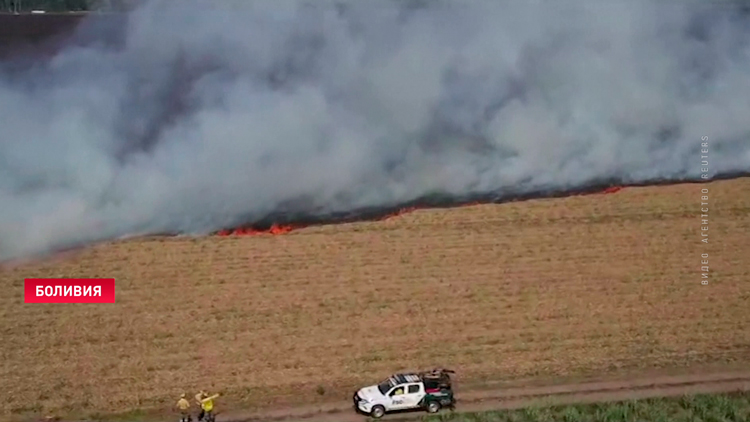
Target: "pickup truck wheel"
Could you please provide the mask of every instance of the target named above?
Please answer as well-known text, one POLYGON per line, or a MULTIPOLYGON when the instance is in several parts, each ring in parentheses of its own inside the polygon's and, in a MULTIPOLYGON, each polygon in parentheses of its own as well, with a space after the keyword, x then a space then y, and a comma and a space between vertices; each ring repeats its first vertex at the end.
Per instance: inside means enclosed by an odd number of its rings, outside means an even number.
POLYGON ((372 408, 371 412, 371 416, 374 418, 378 419, 384 416, 385 412, 385 411, 384 407, 380 405, 377 405, 372 408))
POLYGON ((436 413, 440 410, 441 406, 437 401, 432 401, 427 404, 427 412, 430 413, 436 413))

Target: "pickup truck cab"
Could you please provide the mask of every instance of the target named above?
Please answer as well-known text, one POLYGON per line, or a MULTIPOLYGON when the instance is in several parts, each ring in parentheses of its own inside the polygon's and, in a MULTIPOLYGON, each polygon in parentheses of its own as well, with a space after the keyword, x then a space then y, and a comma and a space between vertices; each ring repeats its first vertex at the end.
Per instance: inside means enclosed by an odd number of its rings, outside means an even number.
POLYGON ((378 384, 362 388, 353 395, 354 408, 357 412, 375 418, 380 418, 390 411, 425 410, 430 413, 435 413, 444 407, 453 408, 455 401, 448 373, 453 373, 453 371, 445 370, 435 370, 430 372, 416 373, 400 373, 392 375, 378 384))

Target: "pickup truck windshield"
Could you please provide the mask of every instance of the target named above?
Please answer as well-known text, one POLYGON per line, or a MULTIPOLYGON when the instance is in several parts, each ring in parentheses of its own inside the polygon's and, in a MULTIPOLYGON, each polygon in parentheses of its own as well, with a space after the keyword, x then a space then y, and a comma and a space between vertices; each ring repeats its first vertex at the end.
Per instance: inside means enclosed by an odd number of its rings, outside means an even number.
POLYGON ((378 384, 378 388, 382 395, 385 395, 388 391, 389 389, 393 387, 393 384, 390 379, 388 379, 378 384))

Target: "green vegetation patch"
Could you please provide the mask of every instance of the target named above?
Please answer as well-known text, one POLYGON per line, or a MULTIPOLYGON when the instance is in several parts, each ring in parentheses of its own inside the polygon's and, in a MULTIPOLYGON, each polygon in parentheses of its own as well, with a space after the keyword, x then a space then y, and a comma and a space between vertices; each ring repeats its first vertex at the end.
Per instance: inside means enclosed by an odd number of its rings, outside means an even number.
POLYGON ((470 413, 452 413, 445 411, 438 415, 423 417, 421 421, 428 422, 450 421, 455 422, 626 422, 745 422, 750 421, 750 391, 722 394, 709 394, 667 398, 655 398, 602 403, 532 407, 520 409, 470 413))

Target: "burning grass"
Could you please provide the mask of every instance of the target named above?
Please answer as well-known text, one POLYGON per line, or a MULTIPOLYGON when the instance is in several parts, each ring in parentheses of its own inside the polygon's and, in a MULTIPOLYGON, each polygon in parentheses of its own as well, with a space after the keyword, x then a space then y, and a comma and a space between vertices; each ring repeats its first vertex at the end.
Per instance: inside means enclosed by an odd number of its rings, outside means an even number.
MULTIPOLYGON (((314 218, 302 216, 296 218, 303 221, 286 224, 271 223, 269 228, 258 228, 268 224, 261 223, 253 225, 243 226, 237 228, 220 230, 214 234, 220 236, 230 236, 259 235, 267 234, 274 235, 290 233, 291 231, 306 228, 312 226, 336 224, 369 221, 384 221, 393 218, 421 209, 432 209, 427 206, 407 206, 409 207, 397 208, 394 210, 382 210, 354 211, 351 216, 343 217, 338 222, 336 217, 332 217, 332 221, 328 221, 325 217, 321 218, 314 218), (307 219, 313 222, 303 222, 307 219)), ((485 203, 493 203, 489 199, 484 202, 478 201, 466 203, 454 203, 448 200, 443 204, 440 204, 442 208, 452 208, 481 205, 485 203)), ((606 194, 615 193, 623 189, 621 186, 612 186, 591 192, 581 193, 582 194, 606 194)), ((265 219, 273 221, 276 216, 272 215, 265 219)), ((571 196, 576 194, 564 195, 571 196)))
POLYGON ((221 408, 269 406, 347 399, 351 389, 400 369, 446 366, 460 371, 457 382, 467 388, 492 379, 547 378, 707 363, 750 362, 750 335, 747 308, 750 277, 746 239, 750 226, 750 178, 708 184, 625 189, 615 195, 582 196, 442 210, 420 209, 385 221, 309 227, 280 236, 243 236, 195 238, 156 238, 101 244, 65 260, 17 267, 0 273, 0 286, 6 294, 0 316, 4 344, 0 380, 9 397, 2 405, 2 415, 114 412, 170 406, 181 391, 222 390, 221 408), (23 305, 23 277, 117 277, 116 305, 23 305), (710 187, 710 244, 700 243, 700 187, 710 187), (700 286, 700 253, 710 253, 710 285, 700 286))

